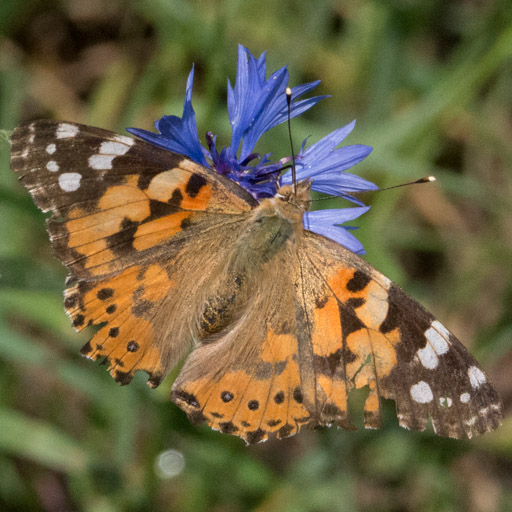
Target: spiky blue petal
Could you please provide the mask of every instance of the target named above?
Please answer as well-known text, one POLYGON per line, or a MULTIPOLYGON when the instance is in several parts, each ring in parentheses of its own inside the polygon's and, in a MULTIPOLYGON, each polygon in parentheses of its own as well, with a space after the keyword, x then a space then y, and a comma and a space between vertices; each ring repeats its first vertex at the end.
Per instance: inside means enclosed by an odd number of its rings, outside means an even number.
MULTIPOLYGON (((335 149, 355 127, 355 120, 347 125, 333 132, 308 148, 304 151, 304 144, 296 160, 297 164, 296 172, 297 180, 311 179, 313 183, 312 189, 319 192, 343 197, 357 204, 363 205, 360 201, 349 194, 355 192, 361 192, 379 189, 376 185, 360 177, 344 172, 364 159, 371 153, 372 148, 364 145, 351 145, 335 149)), ((281 184, 292 184, 292 171, 287 171, 281 178, 281 184)))
POLYGON ((142 129, 134 128, 127 128, 127 131, 137 136, 150 143, 163 148, 188 157, 202 165, 209 166, 205 157, 206 151, 202 146, 199 141, 194 109, 191 102, 194 72, 194 66, 188 76, 183 113, 182 118, 172 115, 163 117, 155 122, 156 134, 142 129))
MULTIPOLYGON (((237 76, 234 89, 228 80, 228 110, 232 131, 231 153, 235 154, 242 142, 240 160, 244 160, 253 150, 260 137, 268 130, 287 120, 287 105, 285 92, 289 78, 286 67, 279 69, 265 80, 265 53, 261 55, 259 59, 255 59, 248 49, 239 44, 237 76)), ((299 115, 320 101, 326 96, 318 96, 304 100, 291 102, 291 118, 299 115)), ((306 84, 292 89, 292 100, 295 100, 318 85, 319 81, 306 84)))
POLYGON ((357 218, 368 211, 371 207, 356 207, 352 208, 320 210, 305 213, 303 219, 304 228, 331 239, 358 254, 364 254, 365 252, 361 243, 349 232, 348 228, 341 226, 343 223, 357 218))

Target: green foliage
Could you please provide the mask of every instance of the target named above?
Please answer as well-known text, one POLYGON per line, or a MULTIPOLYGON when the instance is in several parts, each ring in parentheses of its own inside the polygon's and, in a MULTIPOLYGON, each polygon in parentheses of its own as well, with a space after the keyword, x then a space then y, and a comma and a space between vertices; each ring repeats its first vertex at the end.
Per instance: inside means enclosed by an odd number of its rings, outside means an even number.
MULTIPOLYGON (((383 187, 434 173, 439 183, 368 195, 373 210, 357 223, 370 262, 427 306, 466 343, 489 371, 508 404, 511 396, 512 242, 511 218, 512 8, 508 2, 335 0, 280 2, 141 0, 81 2, 77 1, 7 0, 0 3, 0 367, 0 506, 4 510, 161 511, 443 511, 462 510, 498 512, 511 509, 512 423, 508 419, 500 431, 466 443, 400 430, 390 406, 381 432, 324 429, 248 448, 241 441, 191 424, 169 400, 170 378, 156 391, 147 390, 142 374, 128 387, 118 387, 102 368, 79 357, 78 350, 88 337, 73 332, 61 307, 65 270, 52 256, 42 217, 9 169, 8 133, 20 122, 46 117, 83 122, 121 131, 128 125, 150 129, 153 121, 164 114, 181 114, 187 74, 195 62, 194 102, 200 134, 212 129, 225 142, 230 133, 225 104, 226 76, 233 82, 239 41, 257 55, 267 49, 269 70, 289 63, 292 85, 321 78, 318 94, 333 95, 293 123, 294 140, 315 140, 357 117, 358 124, 348 143, 371 144, 375 151, 356 171, 383 187), (184 470, 170 479, 156 468, 158 456, 170 449, 182 454, 184 470)), ((280 157, 290 153, 284 126, 263 139, 258 151, 280 157)))

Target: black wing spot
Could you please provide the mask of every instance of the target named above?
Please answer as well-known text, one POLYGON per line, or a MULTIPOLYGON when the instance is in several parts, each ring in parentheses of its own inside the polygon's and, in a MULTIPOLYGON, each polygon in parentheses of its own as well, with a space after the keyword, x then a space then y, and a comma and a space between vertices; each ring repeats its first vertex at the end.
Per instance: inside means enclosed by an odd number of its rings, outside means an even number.
POLYGON ((366 303, 366 300, 363 298, 350 298, 346 301, 346 305, 355 309, 360 307, 366 303))
POLYGON ((238 431, 238 427, 237 427, 231 422, 223 422, 219 424, 222 432, 225 433, 232 434, 238 431))
POLYGON ((400 307, 401 301, 400 302, 401 295, 396 286, 392 285, 388 292, 388 311, 385 319, 380 326, 381 333, 386 334, 392 331, 396 328, 400 326, 400 321, 402 317, 402 312, 400 307))
POLYGON ((176 188, 173 192, 171 197, 168 201, 168 204, 177 209, 181 207, 181 203, 183 199, 183 195, 180 189, 176 188))
POLYGON ((153 374, 148 380, 148 385, 153 389, 159 386, 162 381, 164 377, 164 375, 157 373, 159 374, 153 374))
POLYGON ((190 218, 186 217, 181 222, 180 226, 182 230, 184 230, 191 226, 192 222, 191 222, 190 218))
POLYGON ((72 325, 75 327, 83 326, 85 319, 84 315, 80 314, 79 314, 74 317, 72 325))
POLYGON ((150 216, 148 220, 158 219, 165 216, 170 215, 176 212, 176 208, 170 204, 155 200, 150 200, 149 204, 150 206, 150 216))
POLYGON ((117 307, 117 305, 115 304, 110 304, 106 309, 106 313, 111 314, 112 314, 116 311, 117 307))
POLYGON ((342 304, 339 304, 340 319, 343 331, 343 335, 345 339, 352 333, 361 329, 365 328, 365 326, 353 309, 347 307, 342 304))
POLYGON ((189 197, 194 198, 198 195, 202 187, 206 185, 207 183, 206 179, 202 176, 198 174, 193 174, 188 181, 186 185, 185 191, 189 197))
POLYGON ((135 352, 139 349, 139 345, 135 340, 131 340, 127 345, 127 351, 131 352, 135 352))
POLYGON ((279 438, 283 438, 287 437, 291 434, 294 429, 294 427, 293 426, 289 424, 285 424, 284 426, 280 428, 278 432, 278 436, 279 438))
POLYGON ((142 190, 144 190, 148 188, 152 180, 155 176, 152 174, 146 173, 139 175, 137 186, 142 190))
POLYGON ((107 247, 113 251, 116 255, 121 256, 131 250, 134 239, 134 236, 140 223, 130 220, 127 216, 122 221, 120 230, 118 232, 106 237, 107 247))
POLYGON ((318 296, 320 297, 316 297, 315 302, 316 307, 319 309, 321 309, 327 304, 328 300, 328 296, 318 296))
POLYGON ((263 430, 259 429, 258 430, 249 432, 246 435, 246 439, 249 444, 254 444, 259 442, 265 437, 265 433, 263 430))
POLYGON ((188 405, 195 408, 199 408, 200 406, 199 402, 196 397, 192 394, 182 390, 178 390, 173 393, 173 400, 179 400, 184 402, 188 405))
POLYGON ((112 297, 114 293, 114 290, 111 288, 101 288, 97 293, 97 297, 98 299, 103 301, 107 299, 112 297))
POLYGON ((293 397, 296 402, 300 404, 302 404, 303 400, 303 397, 301 389, 298 387, 296 387, 293 392, 293 397))
POLYGON ((93 349, 91 344, 90 341, 84 345, 80 351, 80 352, 82 355, 86 355, 90 353, 93 349))
POLYGON ((259 407, 259 402, 256 400, 252 400, 248 402, 248 406, 249 410, 253 410, 253 411, 258 409, 259 407))
POLYGON ((66 308, 66 309, 70 309, 76 306, 78 302, 78 295, 72 295, 65 298, 64 304, 66 308))
POLYGON ((234 396, 231 392, 227 391, 223 391, 221 394, 221 399, 226 403, 230 402, 234 397, 234 396))
POLYGON ((130 383, 133 378, 133 375, 129 372, 120 371, 116 371, 114 379, 122 385, 126 385, 130 383))
POLYGON ((115 338, 116 337, 119 335, 119 329, 118 327, 114 327, 109 330, 109 337, 115 338))
POLYGON ((365 288, 371 280, 370 276, 360 270, 356 270, 353 276, 347 283, 347 290, 353 293, 361 291, 365 288))
POLYGON ((280 391, 274 395, 274 400, 276 404, 280 404, 284 402, 285 396, 283 391, 280 391))

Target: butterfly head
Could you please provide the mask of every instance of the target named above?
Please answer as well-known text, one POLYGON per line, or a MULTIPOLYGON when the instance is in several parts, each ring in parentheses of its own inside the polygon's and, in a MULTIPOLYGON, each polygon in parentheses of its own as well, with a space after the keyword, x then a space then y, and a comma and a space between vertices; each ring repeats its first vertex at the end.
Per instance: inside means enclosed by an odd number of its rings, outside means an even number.
POLYGON ((295 192, 293 185, 284 185, 279 188, 278 189, 275 197, 287 202, 296 207, 303 212, 309 211, 310 201, 310 192, 312 184, 312 180, 307 179, 297 183, 295 192))

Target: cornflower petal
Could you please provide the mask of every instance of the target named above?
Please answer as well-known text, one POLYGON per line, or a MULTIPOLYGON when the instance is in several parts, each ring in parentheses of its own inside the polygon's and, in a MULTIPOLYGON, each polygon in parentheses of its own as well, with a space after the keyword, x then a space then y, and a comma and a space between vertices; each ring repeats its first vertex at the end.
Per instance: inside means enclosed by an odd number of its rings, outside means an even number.
POLYGON ((202 146, 199 141, 194 109, 191 102, 194 72, 193 66, 188 78, 183 113, 181 118, 173 115, 163 117, 154 123, 158 133, 150 132, 146 130, 135 128, 127 128, 127 131, 135 135, 152 144, 188 157, 199 164, 210 167, 205 157, 210 155, 202 146))
POLYGON ((362 244, 349 232, 349 228, 339 225, 350 220, 354 220, 368 211, 371 207, 357 207, 351 208, 320 210, 305 213, 303 219, 304 228, 329 238, 351 250, 357 254, 365 254, 362 244))
MULTIPOLYGON (((236 154, 241 143, 242 147, 240 157, 241 162, 251 153, 262 134, 279 124, 287 120, 287 105, 285 93, 289 78, 286 67, 279 69, 266 80, 265 75, 265 53, 257 61, 245 47, 239 44, 238 65, 235 87, 228 81, 228 111, 233 134, 230 148, 232 154, 236 154)), ((319 96, 291 103, 291 118, 299 115, 320 101, 326 96, 319 96)), ((296 99, 312 89, 318 85, 319 81, 301 85, 292 89, 292 98, 296 99)))
MULTIPOLYGON (((360 205, 364 205, 359 200, 347 194, 378 189, 376 185, 360 177, 344 172, 367 157, 372 151, 371 147, 363 145, 351 145, 335 149, 351 132, 355 125, 355 120, 340 129, 336 130, 305 150, 305 140, 299 154, 296 159, 296 170, 297 180, 312 179, 312 190, 332 195, 340 196, 360 205)), ((281 176, 281 184, 288 185, 292 183, 292 174, 290 170, 281 176)))

